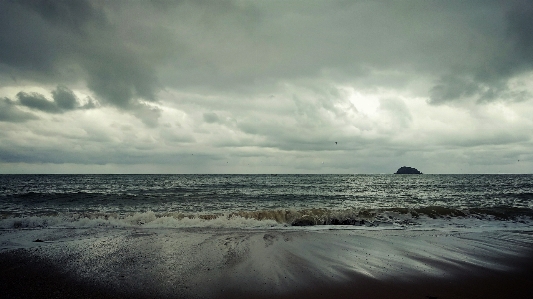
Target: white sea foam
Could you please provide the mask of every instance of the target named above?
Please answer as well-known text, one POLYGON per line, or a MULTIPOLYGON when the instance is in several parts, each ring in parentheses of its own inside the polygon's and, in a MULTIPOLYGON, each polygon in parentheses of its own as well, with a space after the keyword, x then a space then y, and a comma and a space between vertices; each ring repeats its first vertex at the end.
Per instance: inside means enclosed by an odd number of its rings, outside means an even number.
POLYGON ((466 216, 451 217, 447 215, 443 217, 432 217, 425 215, 418 215, 414 216, 409 213, 399 213, 392 211, 386 211, 369 216, 364 216, 355 221, 354 216, 341 211, 340 213, 318 211, 291 211, 278 211, 241 212, 210 214, 195 214, 169 213, 159 214, 152 211, 141 212, 124 215, 99 213, 71 214, 65 214, 53 216, 39 216, 17 217, 0 219, 0 228, 5 229, 63 228, 152 228, 227 228, 250 229, 275 229, 286 228, 305 230, 389 230, 394 229, 456 231, 486 231, 515 229, 528 231, 533 230, 533 220, 529 217, 524 216, 511 219, 496 219, 490 215, 482 217, 466 216))
POLYGON ((123 227, 170 228, 193 227, 248 228, 258 228, 281 227, 285 226, 271 219, 260 220, 234 215, 222 215, 206 217, 202 215, 186 217, 178 215, 174 216, 164 216, 158 215, 152 211, 147 211, 124 216, 108 215, 96 215, 84 216, 76 214, 72 215, 50 216, 35 216, 0 219, 0 228, 7 229, 42 228, 47 228, 51 227, 58 228, 83 228, 106 227, 114 227, 118 228, 123 227))

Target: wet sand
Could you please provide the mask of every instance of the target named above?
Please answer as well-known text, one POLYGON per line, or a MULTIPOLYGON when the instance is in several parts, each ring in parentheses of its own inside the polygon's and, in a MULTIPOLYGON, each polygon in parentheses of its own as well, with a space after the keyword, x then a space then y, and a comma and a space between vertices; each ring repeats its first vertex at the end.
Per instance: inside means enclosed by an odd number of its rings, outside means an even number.
POLYGON ((205 229, 46 229, 38 230, 0 232, 0 282, 3 298, 303 298, 533 298, 533 236, 528 232, 505 231, 489 232, 382 231, 228 230, 205 229), (46 242, 32 242, 38 239, 46 242))

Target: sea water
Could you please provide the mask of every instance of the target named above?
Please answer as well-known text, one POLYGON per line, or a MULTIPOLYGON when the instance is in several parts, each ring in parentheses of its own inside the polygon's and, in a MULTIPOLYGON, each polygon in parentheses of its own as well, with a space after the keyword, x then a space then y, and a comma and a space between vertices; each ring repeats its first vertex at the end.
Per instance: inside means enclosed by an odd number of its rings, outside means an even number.
MULTIPOLYGON (((496 271, 503 277, 531 261, 533 245, 533 175, 0 175, 0 258, 17 255, 19 260, 38 261, 35 268, 45 262, 59 273, 97 289, 110 290, 124 297, 139 296, 146 298, 234 298, 237 293, 243 298, 261 296, 268 298, 320 292, 348 284, 355 295, 368 277, 373 281, 415 281, 429 277, 446 281, 470 275, 474 277, 486 270, 496 271)), ((429 293, 410 295, 421 299, 429 293)))
POLYGON ((465 227, 522 225, 528 227, 533 221, 533 175, 0 175, 0 228, 8 229, 13 228, 116 226, 135 227, 193 227, 274 228, 302 226, 311 229, 335 226, 354 229, 447 227, 452 223, 465 227))

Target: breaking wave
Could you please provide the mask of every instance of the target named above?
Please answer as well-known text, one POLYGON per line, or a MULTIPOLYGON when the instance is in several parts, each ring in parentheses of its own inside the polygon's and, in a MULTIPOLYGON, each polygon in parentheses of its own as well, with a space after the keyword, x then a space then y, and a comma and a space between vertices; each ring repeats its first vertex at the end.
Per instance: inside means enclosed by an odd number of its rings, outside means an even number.
POLYGON ((388 226, 402 227, 423 226, 432 220, 475 219, 491 221, 510 221, 527 223, 533 220, 533 210, 528 208, 503 207, 460 209, 438 206, 415 208, 352 209, 339 210, 325 209, 310 209, 290 210, 286 209, 254 211, 242 211, 213 213, 209 214, 172 212, 158 213, 151 211, 124 214, 95 212, 60 214, 56 212, 35 216, 20 217, 5 214, 0 216, 0 228, 7 229, 42 228, 53 227, 76 228, 107 227, 137 227, 160 228, 201 227, 228 228, 261 228, 303 226, 332 226, 337 225, 367 227, 388 226))

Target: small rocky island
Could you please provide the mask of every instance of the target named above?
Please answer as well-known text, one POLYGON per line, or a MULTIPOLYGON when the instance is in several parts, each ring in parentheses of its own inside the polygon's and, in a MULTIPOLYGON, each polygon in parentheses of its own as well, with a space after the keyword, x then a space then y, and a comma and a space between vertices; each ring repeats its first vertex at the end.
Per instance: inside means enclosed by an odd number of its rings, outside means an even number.
POLYGON ((421 172, 415 168, 411 167, 403 166, 399 168, 395 174, 422 174, 422 172, 421 172))

